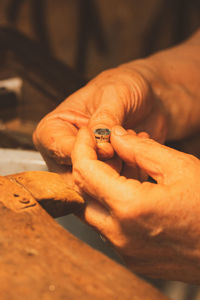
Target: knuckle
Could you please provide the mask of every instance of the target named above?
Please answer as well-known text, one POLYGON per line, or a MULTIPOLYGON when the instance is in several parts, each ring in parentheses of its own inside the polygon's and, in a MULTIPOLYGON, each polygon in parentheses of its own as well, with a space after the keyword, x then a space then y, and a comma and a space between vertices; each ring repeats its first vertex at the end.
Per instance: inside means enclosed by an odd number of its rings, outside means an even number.
POLYGON ((190 161, 190 162, 192 165, 196 165, 199 164, 199 159, 196 157, 192 155, 188 154, 187 156, 190 161))
POLYGON ((113 69, 106 70, 100 73, 92 82, 98 87, 99 91, 99 92, 104 94, 107 93, 116 92, 121 94, 122 96, 132 89, 130 89, 129 81, 129 79, 127 83, 127 80, 130 76, 126 74, 121 69, 117 68, 113 68, 113 69))
POLYGON ((81 173, 79 169, 75 167, 73 167, 73 175, 74 183, 80 187, 82 186, 83 179, 81 173))
POLYGON ((118 124, 119 122, 119 120, 117 116, 113 115, 109 108, 101 107, 101 109, 94 115, 89 124, 91 127, 93 124, 94 123, 99 125, 97 126, 105 126, 112 127, 114 123, 115 124, 118 124))
MULTIPOLYGON (((138 186, 136 190, 136 185, 132 186, 131 178, 127 183, 126 188, 126 194, 125 194, 123 199, 121 198, 117 199, 115 202, 114 210, 113 210, 116 216, 122 223, 127 221, 134 220, 138 220, 141 216, 150 214, 154 212, 155 208, 155 207, 154 203, 158 203, 156 202, 160 200, 154 189, 154 186, 149 182, 143 182, 142 184, 138 182, 138 186)), ((162 194, 161 192, 160 195, 162 194)))
POLYGON ((47 124, 46 125, 47 116, 43 118, 38 124, 35 130, 35 133, 34 131, 36 141, 40 141, 43 135, 43 133, 45 129, 47 124))
POLYGON ((127 190, 127 194, 122 198, 121 197, 115 200, 113 211, 118 220, 123 223, 124 222, 127 220, 130 220, 130 218, 135 218, 137 212, 135 196, 132 192, 130 195, 127 190))
POLYGON ((198 158, 192 155, 188 154, 183 153, 185 154, 183 154, 183 158, 182 165, 184 170, 187 170, 187 173, 194 172, 194 170, 196 170, 200 168, 200 162, 198 158))
POLYGON ((117 207, 116 212, 118 217, 121 222, 124 222, 130 219, 130 217, 134 219, 135 215, 135 211, 134 213, 133 210, 128 206, 121 205, 120 207, 117 207))
POLYGON ((104 70, 98 74, 99 75, 95 78, 97 79, 106 78, 106 79, 111 78, 115 75, 116 71, 116 68, 109 68, 111 69, 104 70))
POLYGON ((85 163, 81 162, 79 164, 75 163, 73 166, 73 175, 74 183, 79 186, 79 187, 83 189, 84 186, 84 182, 85 176, 84 177, 85 171, 85 163))
POLYGON ((33 137, 32 135, 34 145, 35 145, 37 149, 39 145, 39 140, 37 128, 36 129, 33 133, 33 137))
POLYGON ((33 134, 33 141, 36 147, 38 147, 42 146, 43 142, 43 125, 44 121, 42 119, 37 126, 33 134))
POLYGON ((54 135, 52 134, 51 133, 51 121, 49 121, 45 116, 45 118, 41 120, 33 134, 33 141, 36 147, 41 153, 45 153, 50 158, 54 159, 56 163, 63 165, 65 164, 69 164, 70 162, 70 158, 62 151, 62 147, 59 146, 55 141, 54 135))

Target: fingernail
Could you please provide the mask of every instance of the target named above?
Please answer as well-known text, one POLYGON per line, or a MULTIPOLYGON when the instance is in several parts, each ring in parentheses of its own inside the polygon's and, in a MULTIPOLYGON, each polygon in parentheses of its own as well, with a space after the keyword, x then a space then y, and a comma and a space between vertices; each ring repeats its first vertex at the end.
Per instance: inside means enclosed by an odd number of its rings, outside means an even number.
POLYGON ((119 126, 115 126, 117 127, 114 127, 113 131, 115 135, 122 136, 128 133, 126 131, 123 127, 119 126))

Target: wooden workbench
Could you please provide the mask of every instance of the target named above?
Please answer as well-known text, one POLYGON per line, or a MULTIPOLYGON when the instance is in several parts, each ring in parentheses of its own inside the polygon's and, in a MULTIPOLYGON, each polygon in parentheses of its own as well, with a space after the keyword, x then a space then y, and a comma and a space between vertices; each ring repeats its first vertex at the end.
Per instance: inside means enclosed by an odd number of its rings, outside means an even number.
MULTIPOLYGON (((54 221, 52 217, 40 206, 39 202, 35 200, 34 196, 28 191, 26 186, 18 184, 8 177, 0 177, 0 300, 18 300, 75 299, 105 299, 158 300, 167 299, 156 290, 123 267, 79 240, 73 236, 54 221)), ((46 199, 43 204, 52 206, 51 199, 46 199)))

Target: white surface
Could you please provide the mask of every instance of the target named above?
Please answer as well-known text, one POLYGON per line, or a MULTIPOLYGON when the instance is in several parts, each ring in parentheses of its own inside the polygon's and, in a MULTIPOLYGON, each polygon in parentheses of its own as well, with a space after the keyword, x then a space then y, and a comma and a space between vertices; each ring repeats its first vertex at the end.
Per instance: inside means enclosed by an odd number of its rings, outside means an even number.
POLYGON ((19 77, 12 77, 14 78, 9 78, 4 80, 0 80, 0 88, 6 88, 7 90, 16 92, 19 95, 21 92, 22 87, 23 83, 23 80, 19 77))
POLYGON ((46 165, 38 151, 17 150, 9 149, 1 149, 0 147, 0 175, 5 175, 26 171, 33 171, 35 170, 46 171, 47 169, 46 165))

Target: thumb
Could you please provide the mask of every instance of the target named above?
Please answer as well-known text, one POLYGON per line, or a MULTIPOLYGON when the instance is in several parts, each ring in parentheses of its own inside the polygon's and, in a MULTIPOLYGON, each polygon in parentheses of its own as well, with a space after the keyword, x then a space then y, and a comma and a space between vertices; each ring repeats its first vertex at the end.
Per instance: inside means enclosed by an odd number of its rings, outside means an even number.
POLYGON ((183 166, 185 159, 186 154, 180 152, 163 145, 151 139, 137 136, 129 133, 123 128, 119 126, 115 126, 112 130, 111 137, 111 142, 113 147, 115 151, 119 156, 124 161, 129 165, 134 165, 135 163, 140 167, 159 183, 170 184, 177 181, 178 177, 183 176, 183 166))
MULTIPOLYGON (((99 100, 98 107, 94 113, 93 114, 90 120, 88 125, 90 129, 94 132, 97 129, 101 128, 105 129, 106 128, 110 130, 113 126, 122 124, 124 119, 125 110, 124 106, 124 102, 121 101, 120 97, 120 93, 112 84, 111 86, 107 86, 103 92, 102 92, 99 100)), ((99 142, 97 145, 97 152, 99 157, 103 159, 109 159, 114 156, 114 151, 112 146, 110 143, 106 142, 99 142)))

